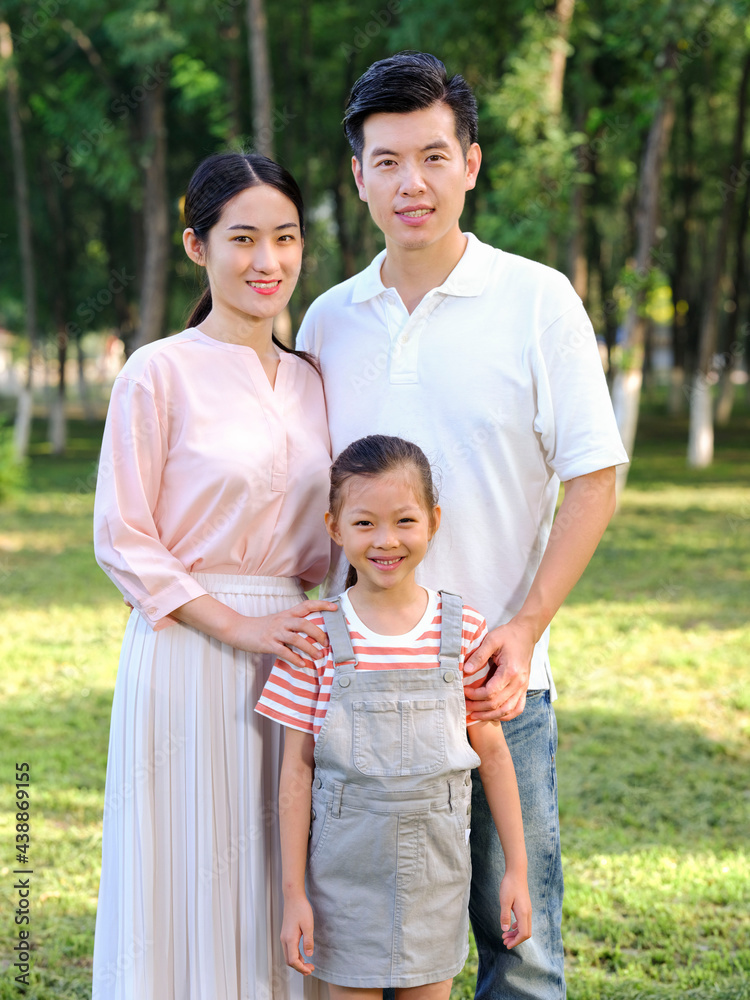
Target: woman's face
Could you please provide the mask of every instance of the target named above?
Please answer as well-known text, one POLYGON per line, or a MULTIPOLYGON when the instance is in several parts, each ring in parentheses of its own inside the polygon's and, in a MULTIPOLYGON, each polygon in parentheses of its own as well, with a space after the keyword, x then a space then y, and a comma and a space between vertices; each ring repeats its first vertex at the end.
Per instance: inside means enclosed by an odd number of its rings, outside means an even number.
POLYGON ((206 246, 201 248, 201 262, 206 266, 211 290, 213 311, 225 311, 270 320, 285 308, 295 288, 301 267, 303 244, 297 209, 290 199, 270 185, 258 185, 244 190, 232 198, 225 206, 218 221, 210 231, 206 246))

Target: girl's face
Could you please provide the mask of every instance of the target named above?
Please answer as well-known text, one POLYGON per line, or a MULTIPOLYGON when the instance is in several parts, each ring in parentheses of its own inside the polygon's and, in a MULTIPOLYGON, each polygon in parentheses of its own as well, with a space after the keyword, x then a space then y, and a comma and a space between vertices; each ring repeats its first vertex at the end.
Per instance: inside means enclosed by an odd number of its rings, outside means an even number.
POLYGON ((340 511, 335 520, 331 513, 326 513, 326 523, 330 536, 342 547, 349 562, 357 570, 358 584, 370 590, 390 590, 413 578, 414 571, 426 554, 429 542, 439 525, 440 507, 428 512, 415 483, 416 472, 405 469, 377 476, 353 476, 343 486, 344 495, 340 511))
POLYGON ((281 312, 288 303, 296 285, 301 267, 303 244, 297 209, 290 199, 270 185, 259 185, 243 190, 226 204, 217 222, 209 232, 207 246, 201 243, 190 228, 184 232, 185 252, 198 263, 206 266, 211 290, 213 311, 224 312, 270 320, 281 312))

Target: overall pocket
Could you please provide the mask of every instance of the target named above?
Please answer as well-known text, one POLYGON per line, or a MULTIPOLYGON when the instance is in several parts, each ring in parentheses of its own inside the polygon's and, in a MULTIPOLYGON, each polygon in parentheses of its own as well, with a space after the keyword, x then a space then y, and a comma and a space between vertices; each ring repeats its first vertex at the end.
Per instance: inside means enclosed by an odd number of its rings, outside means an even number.
POLYGON ((398 701, 359 701, 353 703, 353 763, 360 773, 371 776, 401 776, 437 773, 445 761, 445 699, 398 701))

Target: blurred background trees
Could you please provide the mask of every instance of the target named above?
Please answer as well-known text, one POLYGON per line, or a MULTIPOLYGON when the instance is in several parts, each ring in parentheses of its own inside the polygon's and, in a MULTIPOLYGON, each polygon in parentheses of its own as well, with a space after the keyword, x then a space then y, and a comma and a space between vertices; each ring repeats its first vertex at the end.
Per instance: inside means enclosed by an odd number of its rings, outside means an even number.
POLYGON ((479 102, 484 168, 465 211, 464 228, 506 250, 541 260, 567 273, 589 309, 600 343, 624 440, 632 452, 642 380, 659 378, 670 384, 669 411, 691 411, 688 459, 696 467, 711 463, 714 419, 729 421, 735 392, 747 390, 746 353, 750 320, 747 255, 750 161, 746 122, 750 66, 749 0, 671 0, 667 3, 603 0, 510 1, 500 7, 459 0, 434 0, 428 7, 409 0, 285 0, 124 0, 109 10, 90 0, 5 0, 0 7, 0 85, 7 105, 0 126, 0 324, 6 371, 0 363, 0 391, 17 395, 21 451, 31 395, 50 413, 51 450, 64 451, 66 400, 89 412, 95 401, 90 371, 119 338, 127 350, 181 329, 200 284, 181 248, 181 201, 189 176, 202 157, 229 148, 270 152, 300 180, 310 224, 302 279, 292 303, 291 335, 307 306, 318 293, 365 265, 382 244, 351 181, 348 149, 339 122, 350 85, 371 61, 408 47, 432 51, 473 86, 479 102))

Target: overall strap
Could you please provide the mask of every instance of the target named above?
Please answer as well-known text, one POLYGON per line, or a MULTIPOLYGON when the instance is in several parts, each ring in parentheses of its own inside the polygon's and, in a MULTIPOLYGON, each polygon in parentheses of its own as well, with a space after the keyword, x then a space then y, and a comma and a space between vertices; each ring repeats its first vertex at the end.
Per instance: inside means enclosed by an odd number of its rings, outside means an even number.
POLYGON ((461 597, 446 591, 439 591, 442 603, 442 614, 441 637, 439 659, 441 667, 452 667, 458 671, 462 643, 463 617, 462 611, 463 607, 461 597))
POLYGON ((353 650, 351 639, 343 611, 341 607, 339 598, 329 599, 330 601, 337 604, 337 610, 332 612, 326 611, 322 612, 328 636, 335 669, 342 663, 351 663, 353 667, 358 662, 353 650))

